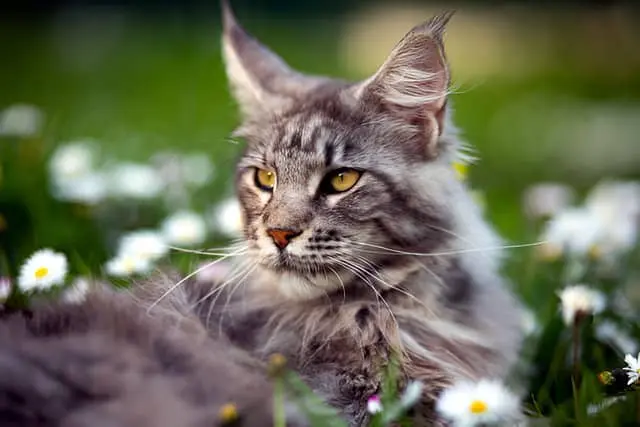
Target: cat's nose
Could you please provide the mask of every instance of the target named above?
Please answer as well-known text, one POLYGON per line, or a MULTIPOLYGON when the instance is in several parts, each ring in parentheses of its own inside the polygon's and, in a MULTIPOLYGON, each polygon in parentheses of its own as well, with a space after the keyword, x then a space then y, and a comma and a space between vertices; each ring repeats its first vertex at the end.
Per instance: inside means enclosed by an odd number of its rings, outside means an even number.
POLYGON ((271 237, 275 244, 278 248, 283 249, 287 246, 292 239, 300 235, 302 232, 297 230, 276 228, 267 229, 267 234, 271 237))

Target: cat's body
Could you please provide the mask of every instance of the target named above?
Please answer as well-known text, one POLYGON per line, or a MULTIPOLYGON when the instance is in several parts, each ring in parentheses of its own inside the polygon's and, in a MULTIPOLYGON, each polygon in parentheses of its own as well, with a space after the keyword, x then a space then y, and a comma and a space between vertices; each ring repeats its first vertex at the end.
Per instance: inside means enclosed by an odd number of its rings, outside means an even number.
MULTIPOLYGON (((440 390, 458 379, 505 376, 515 360, 520 343, 519 312, 498 271, 500 242, 481 217, 481 213, 451 166, 462 148, 451 124, 446 99, 450 79, 443 52, 442 34, 447 17, 436 18, 408 33, 373 78, 354 84, 297 74, 243 31, 226 8, 223 45, 230 79, 245 119, 237 134, 248 140, 245 152, 238 165, 237 188, 243 208, 246 240, 239 252, 239 266, 222 284, 185 283, 163 298, 159 298, 174 282, 161 280, 139 289, 130 313, 117 313, 108 293, 96 299, 103 305, 94 315, 119 320, 121 329, 151 328, 159 341, 164 326, 179 338, 164 345, 190 360, 188 374, 172 373, 170 377, 182 384, 194 381, 207 389, 197 404, 180 408, 211 418, 211 408, 229 395, 243 402, 241 387, 219 384, 215 369, 234 372, 245 382, 265 383, 258 364, 275 352, 284 354, 309 385, 344 414, 353 426, 365 424, 367 398, 379 391, 381 370, 392 356, 400 359, 404 381, 417 378, 425 385, 422 402, 417 409, 418 426, 438 423, 432 405, 440 390), (215 361, 240 351, 255 357, 258 368, 244 364, 217 365, 215 361), (215 356, 203 356, 208 347, 215 356)), ((54 321, 59 313, 55 309, 47 314, 56 327, 47 327, 46 321, 30 322, 29 335, 73 336, 78 340, 94 338, 89 326, 78 337, 76 320, 54 321)), ((257 394, 267 403, 271 392, 267 384, 246 396, 257 414, 268 414, 268 408, 255 404, 257 394)), ((136 348, 136 339, 124 343, 155 363, 162 357, 146 344, 136 348)), ((117 326, 105 339, 114 346, 121 342, 117 326)), ((109 330, 110 321, 91 320, 99 331, 109 330)), ((177 394, 170 380, 158 393, 177 394)), ((155 372, 161 379, 171 368, 171 361, 155 372)), ((150 378, 136 377, 137 388, 150 378)), ((80 311, 89 316, 87 307, 75 307, 80 311)))

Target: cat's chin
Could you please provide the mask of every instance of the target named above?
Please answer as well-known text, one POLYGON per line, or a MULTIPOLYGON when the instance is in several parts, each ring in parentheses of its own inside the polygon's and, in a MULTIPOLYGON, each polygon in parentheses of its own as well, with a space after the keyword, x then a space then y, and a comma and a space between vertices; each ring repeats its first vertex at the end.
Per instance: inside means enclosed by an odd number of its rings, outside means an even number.
POLYGON ((267 263, 269 264, 261 263, 259 267, 260 271, 259 276, 267 280, 262 280, 256 285, 263 290, 275 290, 281 295, 287 299, 296 300, 307 300, 326 295, 341 288, 350 278, 347 273, 342 272, 329 266, 317 266, 317 272, 310 274, 310 267, 305 269, 304 265, 296 264, 294 268, 287 264, 267 263), (322 267, 326 269, 325 273, 322 267))
POLYGON ((296 274, 300 276, 309 278, 314 276, 330 274, 332 267, 328 264, 316 261, 309 261, 308 259, 283 252, 275 256, 271 257, 267 260, 263 260, 262 264, 276 273, 283 274, 296 274))

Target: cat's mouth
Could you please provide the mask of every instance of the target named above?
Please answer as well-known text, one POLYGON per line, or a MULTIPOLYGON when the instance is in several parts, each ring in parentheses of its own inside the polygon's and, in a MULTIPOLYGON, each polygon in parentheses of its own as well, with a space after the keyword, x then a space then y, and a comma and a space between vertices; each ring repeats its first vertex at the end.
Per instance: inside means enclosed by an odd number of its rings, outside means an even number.
POLYGON ((294 255, 288 252, 283 251, 266 261, 265 266, 274 271, 279 273, 283 272, 292 273, 296 273, 305 276, 312 276, 320 274, 325 274, 333 268, 330 262, 328 262, 318 255, 294 255))

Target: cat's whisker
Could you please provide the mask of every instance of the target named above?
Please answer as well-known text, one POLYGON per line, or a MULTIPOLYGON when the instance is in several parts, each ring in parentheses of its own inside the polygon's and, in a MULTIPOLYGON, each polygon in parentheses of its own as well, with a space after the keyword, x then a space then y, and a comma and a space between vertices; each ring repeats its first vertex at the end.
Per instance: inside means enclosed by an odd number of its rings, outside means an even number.
POLYGON ((203 303, 207 300, 214 296, 216 296, 210 304, 210 307, 214 306, 217 300, 217 298, 225 288, 233 282, 236 278, 244 273, 247 269, 253 265, 253 263, 247 260, 243 259, 241 263, 234 265, 232 269, 225 275, 225 280, 221 283, 213 286, 213 288, 203 296, 201 297, 192 304, 192 309, 196 309, 199 305, 203 303))
POLYGON ((367 286, 372 289, 375 294, 379 305, 380 299, 386 307, 396 326, 398 326, 398 323, 396 317, 387 301, 371 282, 367 277, 362 275, 363 268, 354 264, 356 263, 350 263, 344 260, 334 259, 334 261, 341 265, 345 268, 350 271, 358 277, 362 279, 367 286))
MULTIPOLYGON (((429 311, 431 310, 424 302, 417 297, 406 290, 398 286, 393 285, 384 280, 381 275, 379 271, 374 270, 376 274, 375 276, 371 273, 369 273, 372 277, 387 287, 403 294, 414 300, 417 303, 422 306, 429 311)), ((418 262, 426 271, 434 276, 438 281, 443 282, 438 276, 425 266, 422 263, 418 262)), ((374 266, 372 263, 364 257, 356 255, 357 258, 366 263, 373 268, 374 266)))
MULTIPOLYGON (((215 248, 206 250, 198 250, 186 248, 182 248, 173 246, 169 246, 169 249, 179 252, 194 254, 212 256, 225 256, 231 254, 228 252, 210 252, 217 249, 215 248)), ((236 249, 232 247, 228 247, 227 248, 216 248, 220 250, 231 249, 236 249)), ((245 247, 241 249, 248 249, 248 247, 245 247)))
MULTIPOLYGON (((333 272, 339 282, 340 283, 343 294, 343 304, 345 303, 346 299, 346 288, 344 282, 337 271, 333 268, 331 266, 327 266, 328 269, 332 272, 333 272)), ((328 277, 327 280, 328 282, 328 277)))
MULTIPOLYGON (((245 283, 245 279, 253 273, 253 271, 257 268, 258 264, 254 263, 237 281, 236 285, 233 288, 229 293, 220 313, 220 317, 218 320, 219 331, 219 335, 222 335, 222 324, 226 308, 231 300, 232 297, 236 290, 245 283)), ((209 318, 208 316, 206 324, 209 325, 209 318)), ((210 314, 213 307, 213 303, 210 309, 210 314)))
POLYGON ((147 314, 155 307, 165 298, 181 285, 192 277, 218 263, 223 261, 228 258, 234 256, 238 256, 244 254, 246 250, 240 251, 228 254, 218 259, 208 263, 198 268, 184 277, 168 289, 159 297, 152 303, 151 303, 147 309, 147 314))
POLYGON ((382 252, 390 255, 394 254, 403 255, 428 257, 432 257, 454 255, 468 253, 492 251, 497 251, 507 249, 525 248, 539 246, 548 242, 544 241, 540 241, 531 243, 508 245, 480 247, 456 250, 437 252, 424 253, 404 251, 373 244, 362 242, 350 241, 351 244, 380 249, 387 252, 382 252))

